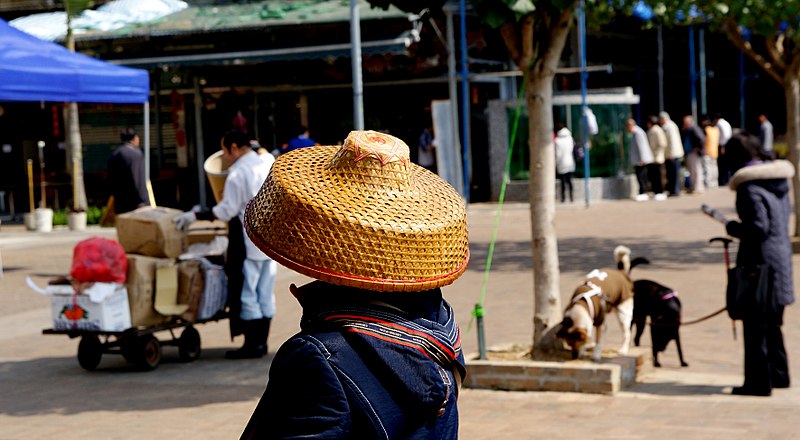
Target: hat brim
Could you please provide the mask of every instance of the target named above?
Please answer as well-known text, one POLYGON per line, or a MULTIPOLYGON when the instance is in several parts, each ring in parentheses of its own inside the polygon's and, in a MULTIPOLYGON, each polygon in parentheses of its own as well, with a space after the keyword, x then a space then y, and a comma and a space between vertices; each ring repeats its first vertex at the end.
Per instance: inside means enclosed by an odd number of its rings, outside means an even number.
POLYGON ((397 163, 374 167, 355 167, 333 170, 329 164, 339 148, 334 146, 319 146, 295 150, 278 158, 261 190, 248 205, 245 216, 245 226, 249 239, 267 255, 283 265, 302 274, 330 283, 378 291, 422 291, 450 284, 466 270, 469 254, 464 202, 455 190, 438 176, 412 163, 397 163), (408 179, 405 183, 395 182, 393 166, 403 166, 408 179))

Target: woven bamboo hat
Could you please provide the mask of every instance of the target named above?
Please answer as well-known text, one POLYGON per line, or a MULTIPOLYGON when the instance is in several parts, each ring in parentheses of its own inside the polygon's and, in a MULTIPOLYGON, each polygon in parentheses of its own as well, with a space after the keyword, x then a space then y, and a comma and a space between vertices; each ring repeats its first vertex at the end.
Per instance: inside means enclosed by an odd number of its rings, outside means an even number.
POLYGON ((287 267, 305 275, 330 283, 377 291, 422 291, 450 284, 465 271, 469 257, 465 204, 458 193, 436 174, 410 162, 408 145, 393 136, 373 131, 352 131, 342 146, 321 146, 302 148, 280 156, 275 162, 265 183, 246 209, 244 221, 248 237, 267 255, 287 267))

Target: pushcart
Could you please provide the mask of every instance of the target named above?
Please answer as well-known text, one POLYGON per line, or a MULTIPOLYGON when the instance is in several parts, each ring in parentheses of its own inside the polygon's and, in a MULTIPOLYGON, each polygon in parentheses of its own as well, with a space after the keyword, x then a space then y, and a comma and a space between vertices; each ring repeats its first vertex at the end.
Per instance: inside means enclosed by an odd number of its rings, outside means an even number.
POLYGON ((177 346, 179 358, 185 362, 191 362, 199 358, 201 351, 201 337, 194 325, 228 318, 227 311, 221 311, 209 319, 194 321, 179 319, 152 326, 130 328, 123 331, 109 331, 74 329, 44 329, 41 333, 52 335, 68 335, 71 339, 80 337, 77 356, 80 366, 89 371, 95 370, 101 361, 103 354, 121 354, 125 360, 135 365, 141 370, 148 371, 158 368, 162 357, 162 346, 177 346), (161 332, 168 332, 169 339, 158 339, 155 334, 161 332), (176 337, 176 332, 182 328, 180 335, 176 337))

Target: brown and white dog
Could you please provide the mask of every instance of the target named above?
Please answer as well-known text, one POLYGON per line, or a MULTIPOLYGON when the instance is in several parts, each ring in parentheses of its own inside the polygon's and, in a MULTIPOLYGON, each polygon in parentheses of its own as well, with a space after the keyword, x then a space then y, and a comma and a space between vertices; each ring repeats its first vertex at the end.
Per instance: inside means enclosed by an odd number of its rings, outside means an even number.
POLYGON ((617 246, 614 251, 617 268, 607 268, 595 269, 585 276, 584 281, 575 290, 570 303, 566 308, 557 336, 562 339, 571 347, 573 360, 581 356, 594 336, 595 343, 591 359, 600 361, 602 350, 602 339, 606 315, 614 311, 623 332, 623 340, 618 353, 628 353, 631 340, 631 324, 634 306, 634 299, 633 283, 629 276, 630 270, 636 265, 646 262, 645 258, 635 258, 632 264, 630 257, 631 250, 624 246, 617 246))

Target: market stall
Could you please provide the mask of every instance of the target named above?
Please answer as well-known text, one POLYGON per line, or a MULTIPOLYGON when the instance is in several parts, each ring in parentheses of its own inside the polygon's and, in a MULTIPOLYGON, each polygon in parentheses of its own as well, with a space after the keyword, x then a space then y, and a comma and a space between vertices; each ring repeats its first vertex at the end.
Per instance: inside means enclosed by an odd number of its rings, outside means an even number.
POLYGON ((130 104, 142 104, 144 125, 143 144, 145 156, 145 171, 147 182, 150 177, 149 140, 149 73, 145 70, 118 66, 78 53, 72 52, 58 44, 42 40, 16 29, 0 18, 0 102, 7 101, 130 104))

